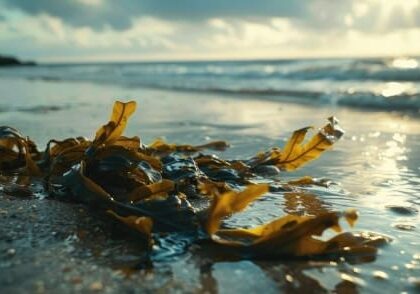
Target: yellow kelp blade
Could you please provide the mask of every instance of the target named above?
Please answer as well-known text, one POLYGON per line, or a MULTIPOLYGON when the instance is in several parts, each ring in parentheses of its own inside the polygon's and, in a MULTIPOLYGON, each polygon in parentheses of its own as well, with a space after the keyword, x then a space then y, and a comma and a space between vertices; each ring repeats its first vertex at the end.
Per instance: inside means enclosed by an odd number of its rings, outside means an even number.
POLYGON ((50 157, 54 157, 67 152, 65 151, 70 150, 76 146, 82 145, 83 144, 86 146, 91 143, 86 138, 82 137, 77 137, 79 138, 70 138, 60 141, 54 140, 50 140, 47 145, 47 147, 45 153, 50 157))
POLYGON ((29 147, 26 141, 26 140, 22 142, 22 143, 25 149, 26 168, 28 175, 36 176, 40 176, 42 175, 41 171, 32 158, 29 147))
POLYGON ((0 126, 0 166, 3 167, 8 165, 13 168, 24 168, 20 171, 23 172, 27 175, 36 176, 41 176, 41 171, 35 162, 32 156, 38 156, 40 152, 38 152, 35 144, 27 137, 23 137, 18 131, 10 127, 0 126))
POLYGON ((132 113, 133 114, 136 108, 136 102, 132 101, 125 103, 119 101, 115 101, 112 113, 110 120, 107 124, 102 126, 101 128, 97 130, 94 142, 95 147, 101 144, 111 143, 120 137, 124 131, 129 117, 132 113))
POLYGON ((111 210, 107 210, 107 213, 111 215, 116 219, 125 224, 129 227, 143 234, 149 239, 150 239, 153 226, 153 222, 151 218, 140 216, 142 217, 136 216, 128 216, 126 217, 118 215, 118 214, 111 210))
POLYGON ((350 233, 344 233, 336 236, 329 240, 325 241, 312 237, 322 235, 323 231, 329 228, 339 231, 341 229, 338 223, 339 215, 333 211, 316 216, 302 216, 288 215, 275 220, 269 223, 250 229, 230 229, 220 230, 215 234, 211 236, 214 242, 227 248, 235 249, 248 255, 253 257, 284 256, 305 256, 329 254, 363 254, 374 255, 376 252, 375 244, 370 243, 367 238, 356 237, 350 233))
POLYGON ((275 165, 281 169, 289 171, 295 170, 308 162, 317 158, 325 151, 329 149, 344 133, 344 132, 338 124, 338 121, 333 117, 329 117, 329 123, 321 129, 310 140, 305 143, 304 140, 310 127, 305 128, 295 131, 282 150, 275 148, 267 152, 259 154, 251 160, 254 166, 268 164, 275 165))
POLYGON ((212 196, 227 192, 232 191, 232 187, 231 189, 228 184, 224 182, 219 182, 213 181, 209 179, 204 178, 199 181, 198 188, 201 193, 205 195, 212 196))
POLYGON ((133 202, 138 201, 149 198, 150 196, 161 193, 166 193, 174 190, 175 188, 175 183, 170 180, 164 179, 160 182, 154 183, 147 185, 143 185, 136 188, 132 191, 128 197, 128 200, 133 202))
POLYGON ((220 151, 226 150, 229 146, 228 142, 222 141, 214 141, 201 145, 193 146, 195 145, 179 145, 165 142, 163 139, 159 138, 147 146, 150 151, 155 153, 164 154, 174 152, 193 153, 201 151, 205 149, 210 149, 220 151))
POLYGON ((7 167, 10 168, 17 168, 24 165, 24 161, 23 161, 25 150, 20 138, 0 138, 0 166, 3 168, 7 167))
POLYGON ((311 236, 316 235, 320 236, 325 229, 332 228, 339 231, 338 216, 336 213, 327 213, 314 217, 297 216, 289 215, 272 222, 266 225, 261 228, 262 232, 261 236, 255 241, 252 246, 254 251, 261 252, 270 252, 276 255, 292 254, 296 256, 312 255, 324 253, 329 243, 316 239, 311 236))
POLYGON ((19 153, 14 151, 14 150, 9 148, 5 148, 2 146, 0 146, 0 165, 1 167, 4 163, 5 164, 7 165, 8 163, 19 159, 19 153))
POLYGON ((70 169, 73 165, 79 163, 84 158, 86 149, 91 145, 90 141, 78 141, 78 143, 74 145, 64 149, 59 148, 60 145, 57 145, 52 148, 57 147, 56 151, 59 153, 53 152, 49 158, 51 162, 49 167, 49 173, 53 175, 59 175, 64 173, 70 169))
POLYGON ((362 238, 356 238, 351 234, 342 234, 326 241, 313 237, 320 236, 327 229, 331 229, 337 232, 342 232, 339 223, 339 218, 344 217, 352 226, 357 219, 357 212, 353 210, 348 210, 343 213, 331 212, 323 212, 315 216, 286 215, 266 224, 248 229, 241 228, 235 229, 219 229, 221 219, 226 216, 242 210, 251 202, 261 195, 268 191, 268 186, 263 184, 249 186, 242 192, 229 191, 221 195, 215 194, 212 205, 209 210, 209 214, 206 228, 212 240, 219 245, 253 257, 276 256, 304 256, 341 253, 360 254, 375 254, 377 249, 362 238))
MULTIPOLYGON (((41 171, 37 165, 32 157, 28 143, 25 139, 13 138, 7 140, 14 141, 12 145, 4 147, 0 144, 0 167, 6 166, 14 161, 18 165, 14 168, 22 168, 21 173, 26 175, 33 176, 40 176, 42 175, 41 171), (15 146, 18 151, 14 150, 15 146)), ((11 143, 7 141, 6 145, 11 143)))
POLYGON ((210 235, 215 233, 218 229, 222 218, 231 214, 241 211, 246 208, 248 204, 260 196, 268 192, 269 186, 266 184, 250 185, 244 190, 240 192, 231 191, 225 193, 221 195, 214 195, 211 207, 210 207, 207 221, 206 226, 207 231, 210 235))
POLYGON ((312 235, 321 235, 324 230, 333 226, 338 226, 338 216, 334 213, 328 213, 315 217, 288 215, 275 220, 269 223, 250 229, 231 229, 221 230, 216 233, 217 238, 212 238, 217 242, 228 246, 245 247, 252 253, 258 255, 266 254, 269 255, 282 255, 289 254, 297 256, 316 254, 322 253, 327 246, 325 242, 312 238, 312 235))
POLYGON ((149 148, 147 149, 152 149, 152 151, 156 151, 164 153, 169 152, 167 153, 174 152, 176 149, 176 144, 171 144, 167 143, 161 138, 156 138, 152 143, 147 146, 149 148))
POLYGON ((141 144, 140 138, 137 136, 130 138, 123 136, 121 136, 113 142, 113 145, 121 146, 128 149, 132 149, 137 150, 140 148, 141 144))

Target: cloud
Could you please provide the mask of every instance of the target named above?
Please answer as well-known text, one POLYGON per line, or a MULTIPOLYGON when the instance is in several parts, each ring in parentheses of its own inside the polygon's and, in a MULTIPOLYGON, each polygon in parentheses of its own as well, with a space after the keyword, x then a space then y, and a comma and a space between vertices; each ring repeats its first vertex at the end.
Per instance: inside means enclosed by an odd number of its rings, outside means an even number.
POLYGON ((0 0, 7 8, 20 10, 27 14, 35 16, 45 14, 61 19, 64 23, 76 27, 88 26, 95 30, 103 30, 110 27, 116 30, 125 30, 131 27, 134 19, 148 16, 169 21, 196 23, 206 21, 213 18, 223 18, 262 21, 275 17, 289 18, 304 26, 321 29, 338 29, 350 26, 365 30, 390 30, 402 27, 417 27, 420 23, 420 0, 414 0, 342 0, 338 1, 322 0, 299 0, 291 1, 269 0, 166 0, 118 0, 62 0, 58 1, 44 0, 0 0))
POLYGON ((97 32, 90 27, 75 27, 69 26, 59 18, 44 14, 37 16, 18 18, 0 24, 0 52, 17 55, 27 58, 47 61, 118 60, 175 59, 224 59, 299 57, 336 56, 391 55, 419 54, 420 44, 416 36, 420 35, 420 28, 402 29, 380 34, 352 29, 344 30, 329 30, 309 29, 296 25, 294 20, 289 18, 267 18, 264 22, 243 19, 213 18, 192 27, 189 23, 168 21, 148 16, 134 18, 130 28, 122 31, 109 27, 97 32))
POLYGON ((3 0, 4 6, 9 9, 17 9, 34 16, 46 14, 50 16, 62 19, 64 22, 73 26, 88 26, 94 29, 103 29, 106 24, 117 29, 124 29, 131 26, 130 14, 128 17, 122 17, 122 11, 118 7, 114 10, 111 6, 99 1, 97 5, 88 5, 89 1, 59 0, 61 1, 39 0, 34 1, 30 0, 3 0))
POLYGON ((387 32, 404 28, 415 28, 419 26, 420 22, 420 0, 406 0, 402 1, 398 0, 389 0, 385 1, 379 0, 371 0, 367 1, 357 0, 354 4, 351 10, 346 15, 347 19, 351 19, 351 28, 364 31, 387 32))
POLYGON ((167 20, 198 21, 216 17, 255 17, 253 18, 280 16, 296 17, 303 16, 306 6, 304 0, 290 1, 260 0, 232 0, 228 1, 222 0, 162 0, 158 1, 154 0, 141 0, 137 1, 125 0, 114 1, 110 0, 62 0, 58 1, 44 0, 1 0, 10 8, 19 9, 30 15, 34 15, 47 14, 51 16, 60 18, 65 22, 73 26, 89 26, 98 30, 103 29, 107 26, 120 30, 129 28, 132 24, 132 20, 138 17, 147 16, 151 16, 167 20))
POLYGON ((321 0, 294 1, 260 0, 215 0, 211 1, 197 0, 141 0, 137 1, 85 0, 62 0, 58 1, 42 0, 0 0, 0 51, 35 59, 54 60, 74 58, 97 59, 162 59, 229 58, 265 58, 310 56, 419 54, 420 42, 416 36, 420 31, 420 0, 343 0, 339 1, 321 0))

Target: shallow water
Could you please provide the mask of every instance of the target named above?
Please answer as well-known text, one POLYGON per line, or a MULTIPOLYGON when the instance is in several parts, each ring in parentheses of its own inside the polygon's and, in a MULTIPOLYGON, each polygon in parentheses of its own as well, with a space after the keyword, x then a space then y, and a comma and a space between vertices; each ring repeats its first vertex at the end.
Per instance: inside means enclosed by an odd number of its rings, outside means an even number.
MULTIPOLYGON (((305 291, 322 292, 335 290, 339 291, 396 292, 416 292, 415 280, 420 277, 420 241, 418 237, 420 226, 419 206, 420 202, 420 121, 414 117, 382 112, 359 111, 333 106, 311 106, 255 100, 250 97, 243 101, 242 97, 181 93, 77 83, 1 79, 0 84, 0 125, 9 125, 17 128, 43 146, 51 138, 61 139, 66 137, 80 135, 91 137, 98 126, 104 122, 115 99, 134 99, 138 101, 138 111, 129 124, 127 135, 139 135, 147 143, 156 137, 164 137, 171 142, 196 144, 212 139, 228 140, 233 147, 219 155, 228 158, 245 158, 270 147, 282 145, 292 130, 308 125, 323 125, 327 117, 333 114, 339 118, 346 132, 345 137, 320 159, 293 173, 284 174, 282 179, 286 180, 306 175, 331 179, 335 184, 329 188, 313 187, 300 195, 302 203, 295 203, 290 195, 270 194, 255 203, 246 211, 228 220, 227 225, 255 225, 289 212, 318 212, 323 209, 343 210, 351 206, 359 211, 360 219, 354 230, 366 230, 388 235, 393 238, 393 243, 381 248, 375 262, 352 265, 345 261, 334 262, 279 260, 263 261, 229 260, 199 246, 194 246, 184 253, 154 263, 152 268, 129 272, 132 278, 123 282, 141 290, 142 283, 149 283, 148 289, 159 288, 195 292, 203 290, 226 292, 241 292, 245 289, 263 289, 268 292, 284 292, 305 291)), ((102 245, 113 253, 112 257, 87 257, 88 262, 99 265, 102 275, 120 268, 120 264, 129 265, 136 264, 141 258, 135 249, 125 247, 125 253, 118 257, 118 251, 112 249, 115 243, 102 245)), ((76 242, 70 238, 67 242, 71 245, 76 242)), ((70 228, 68 236, 75 235, 70 228)), ((115 241, 120 247, 122 241, 115 241)))
POLYGON ((104 84, 111 84, 134 88, 141 87, 226 94, 239 94, 243 96, 251 96, 278 101, 284 101, 297 99, 307 103, 333 105, 342 105, 374 109, 398 110, 418 114, 420 109, 420 57, 398 57, 396 58, 332 59, 262 60, 238 61, 165 62, 131 63, 53 64, 44 64, 34 67, 20 67, 0 69, 0 77, 11 77, 54 82, 63 81, 86 81, 104 84))

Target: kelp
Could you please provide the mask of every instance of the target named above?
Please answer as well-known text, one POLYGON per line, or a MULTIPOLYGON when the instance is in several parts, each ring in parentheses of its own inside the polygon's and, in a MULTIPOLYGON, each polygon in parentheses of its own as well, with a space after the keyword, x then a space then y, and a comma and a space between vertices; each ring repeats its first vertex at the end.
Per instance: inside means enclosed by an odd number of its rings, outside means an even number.
POLYGON ((311 161, 317 158, 325 151, 332 147, 335 142, 345 133, 338 124, 338 120, 334 117, 328 118, 329 123, 322 128, 310 139, 306 142, 304 142, 308 131, 313 127, 306 127, 294 132, 282 150, 278 148, 273 148, 272 150, 258 154, 249 161, 252 166, 267 165, 274 165, 283 170, 290 171, 294 170, 311 161))
POLYGON ((110 120, 107 124, 102 126, 101 128, 97 130, 95 138, 93 142, 92 147, 96 146, 100 146, 102 144, 109 144, 116 140, 120 138, 125 129, 128 119, 135 111, 136 107, 136 101, 131 101, 127 103, 123 103, 118 101, 114 103, 114 105, 110 120))
POLYGON ((25 174, 37 176, 40 175, 40 171, 33 158, 38 156, 39 152, 37 151, 35 143, 28 138, 24 138, 16 129, 2 125, 0 128, 0 168, 5 171, 19 169, 20 174, 25 174))
POLYGON ((357 213, 353 210, 349 210, 341 214, 334 212, 325 212, 316 216, 309 216, 287 215, 274 220, 266 224, 248 229, 241 228, 233 229, 219 229, 220 219, 233 213, 241 211, 251 202, 268 191, 268 186, 264 184, 250 186, 242 192, 228 192, 216 197, 210 209, 207 225, 207 230, 213 241, 225 247, 235 248, 240 250, 248 256, 254 257, 289 256, 302 256, 326 254, 332 253, 337 254, 343 254, 347 252, 356 252, 370 255, 376 252, 375 247, 367 244, 366 240, 358 239, 347 233, 339 235, 327 241, 316 239, 312 236, 321 236, 326 229, 330 228, 338 232, 342 231, 338 221, 342 215, 352 227, 357 219, 357 213))
POLYGON ((148 150, 154 154, 165 155, 175 152, 188 153, 195 153, 207 149, 219 151, 224 151, 230 146, 224 141, 215 141, 200 145, 195 146, 189 145, 180 145, 167 143, 162 139, 157 139, 148 146, 148 150))
POLYGON ((373 242, 374 237, 343 232, 328 240, 318 239, 327 228, 340 232, 339 218, 345 218, 352 227, 357 219, 356 211, 338 212, 323 209, 320 213, 309 215, 289 214, 256 227, 248 228, 223 228, 223 220, 231 215, 245 210, 248 205, 264 195, 283 189, 291 192, 284 196, 292 208, 297 205, 294 192, 300 185, 318 185, 327 186, 329 182, 308 177, 284 183, 265 181, 263 175, 278 176, 279 172, 294 170, 315 159, 331 147, 344 133, 335 118, 330 118, 328 123, 305 142, 309 127, 295 131, 282 149, 274 148, 244 160, 223 160, 214 155, 201 153, 208 149, 222 151, 230 146, 224 141, 211 142, 201 145, 176 145, 159 139, 148 145, 142 143, 139 137, 130 138, 123 136, 129 117, 135 112, 136 105, 134 101, 125 103, 116 101, 109 122, 98 129, 93 140, 80 137, 49 141, 44 151, 40 152, 32 141, 11 127, 0 127, 0 169, 3 174, 23 175, 44 180, 52 197, 85 203, 95 209, 103 212, 129 228, 141 234, 151 245, 159 232, 187 232, 197 240, 205 239, 226 250, 250 258, 273 257, 291 257, 357 254, 375 256, 377 242, 373 242))

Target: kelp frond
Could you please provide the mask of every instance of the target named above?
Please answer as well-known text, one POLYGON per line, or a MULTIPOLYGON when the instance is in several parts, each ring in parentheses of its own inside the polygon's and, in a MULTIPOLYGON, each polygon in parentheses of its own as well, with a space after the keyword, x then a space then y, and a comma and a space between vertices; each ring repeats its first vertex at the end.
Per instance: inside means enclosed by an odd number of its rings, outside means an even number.
POLYGON ((295 131, 287 142, 283 150, 276 148, 266 152, 260 153, 250 160, 250 164, 253 166, 264 165, 274 165, 283 170, 290 171, 294 170, 311 161, 317 158, 325 151, 332 147, 335 142, 345 133, 338 124, 338 120, 333 117, 328 118, 329 123, 322 128, 310 139, 306 143, 304 141, 308 132, 313 127, 308 127, 295 131))
MULTIPOLYGON (((223 219, 233 214, 245 210, 248 205, 274 188, 269 183, 252 184, 257 172, 266 169, 291 171, 317 158, 340 138, 343 132, 335 118, 330 118, 328 124, 322 128, 311 138, 305 142, 309 127, 295 131, 282 150, 277 148, 258 154, 249 160, 224 160, 209 154, 195 154, 206 149, 222 151, 229 146, 225 141, 217 141, 195 146, 170 144, 160 139, 144 146, 139 137, 128 138, 123 136, 129 117, 135 112, 136 102, 132 101, 125 103, 116 101, 109 122, 98 129, 93 140, 81 137, 49 141, 44 152, 39 152, 33 142, 11 127, 0 127, 0 172, 11 173, 41 178, 47 182, 51 195, 67 198, 82 202, 108 214, 118 221, 143 235, 150 243, 154 232, 167 231, 181 231, 196 232, 198 236, 206 235, 213 243, 249 257, 322 255, 332 253, 352 253, 375 254, 373 238, 348 233, 340 234, 325 242, 313 236, 319 236, 327 229, 340 230, 339 218, 344 217, 352 226, 358 217, 354 210, 341 213, 324 210, 320 214, 300 216, 290 214, 253 228, 219 229, 223 219)), ((310 177, 284 183, 284 187, 319 184, 325 184, 310 177)), ((297 194, 290 193, 286 196, 291 204, 290 198, 297 194)))
POLYGON ((237 212, 241 211, 247 207, 247 205, 258 197, 268 192, 269 186, 266 184, 256 185, 248 186, 244 191, 238 192, 233 191, 227 192, 221 195, 216 194, 213 199, 212 204, 209 210, 209 214, 206 226, 207 232, 211 234, 215 233, 218 229, 222 218, 237 212))
POLYGON ((243 210, 251 202, 269 190, 267 185, 253 185, 240 192, 230 192, 220 195, 216 195, 210 208, 207 224, 207 230, 213 241, 224 247, 238 250, 250 257, 287 256, 304 256, 334 254, 342 255, 360 253, 371 255, 376 254, 376 247, 369 243, 369 238, 356 238, 352 235, 347 233, 338 235, 330 240, 325 241, 312 237, 321 235, 325 230, 330 228, 337 232, 342 232, 338 220, 342 215, 352 227, 357 219, 357 214, 353 209, 344 213, 330 212, 320 214, 316 216, 307 216, 287 215, 262 225, 248 229, 243 228, 231 229, 219 229, 221 218, 243 210))
POLYGON ((110 120, 108 123, 97 130, 95 138, 93 142, 94 146, 97 146, 101 144, 107 144, 111 143, 121 137, 124 131, 129 117, 135 112, 136 108, 136 101, 131 101, 127 103, 116 101, 114 105, 110 120))

